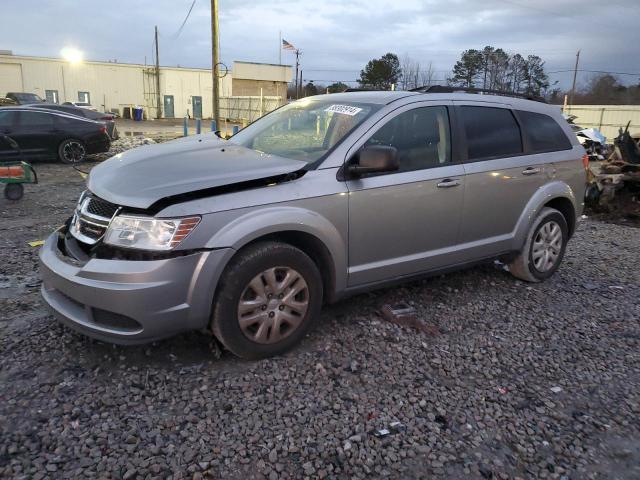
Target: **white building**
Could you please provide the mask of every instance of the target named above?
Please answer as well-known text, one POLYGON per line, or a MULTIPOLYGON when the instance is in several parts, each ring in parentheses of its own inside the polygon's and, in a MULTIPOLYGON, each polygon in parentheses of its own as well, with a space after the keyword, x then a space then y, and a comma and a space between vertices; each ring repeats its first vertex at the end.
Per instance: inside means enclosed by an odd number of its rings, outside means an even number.
MULTIPOLYGON (((87 61, 72 63, 62 59, 13 55, 6 51, 0 51, 0 98, 10 92, 27 92, 34 93, 51 102, 79 101, 88 102, 100 110, 107 111, 117 110, 121 114, 126 114, 127 107, 142 105, 148 118, 156 118, 158 97, 155 66, 148 65, 87 61)), ((254 97, 255 113, 271 110, 286 100, 287 83, 292 79, 291 66, 234 61, 232 69, 220 80, 221 116, 228 116, 232 100, 225 97, 254 97)), ((198 118, 212 118, 212 77, 210 69, 205 69, 161 66, 159 70, 161 116, 167 118, 188 116, 198 118)))

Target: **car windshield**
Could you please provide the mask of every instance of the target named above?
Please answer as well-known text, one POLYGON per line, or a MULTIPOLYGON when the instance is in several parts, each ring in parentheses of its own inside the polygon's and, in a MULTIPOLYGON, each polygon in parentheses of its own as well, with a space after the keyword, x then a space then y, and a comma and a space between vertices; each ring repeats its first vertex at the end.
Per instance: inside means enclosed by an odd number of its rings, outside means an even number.
POLYGON ((307 98, 287 105, 265 116, 242 130, 231 138, 230 142, 262 152, 312 163, 323 157, 355 128, 380 107, 380 105, 326 100, 315 100, 307 98))

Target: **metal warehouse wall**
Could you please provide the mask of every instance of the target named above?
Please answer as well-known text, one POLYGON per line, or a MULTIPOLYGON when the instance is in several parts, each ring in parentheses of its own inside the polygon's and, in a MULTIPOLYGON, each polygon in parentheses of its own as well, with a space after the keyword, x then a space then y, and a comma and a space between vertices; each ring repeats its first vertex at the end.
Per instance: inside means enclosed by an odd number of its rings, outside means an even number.
POLYGON ((565 109, 564 113, 577 116, 575 123, 585 128, 598 128, 607 138, 607 142, 611 142, 618 134, 619 128, 624 128, 629 121, 632 121, 629 129, 631 133, 640 132, 640 106, 634 105, 574 105, 565 109))
MULTIPOLYGON (((76 65, 60 59, 6 55, 0 55, 0 97, 11 91, 35 92, 45 100, 47 91, 56 91, 59 104, 65 101, 79 101, 80 92, 89 92, 91 105, 106 111, 117 108, 121 113, 124 106, 145 106, 149 118, 156 118, 156 95, 155 70, 152 66, 103 62, 82 62, 76 65)), ((174 117, 194 116, 193 97, 201 97, 202 118, 212 118, 212 84, 211 71, 207 69, 160 67, 160 101, 164 111, 165 97, 170 96, 174 117)), ((260 95, 260 87, 264 87, 266 96, 274 82, 291 75, 291 67, 243 63, 239 67, 243 77, 250 79, 254 77, 252 84, 256 89, 252 92, 246 91, 243 95, 260 95)), ((220 82, 220 92, 222 97, 231 97, 233 93, 233 73, 229 72, 220 82)), ((282 81, 282 90, 286 92, 286 81, 282 81)))

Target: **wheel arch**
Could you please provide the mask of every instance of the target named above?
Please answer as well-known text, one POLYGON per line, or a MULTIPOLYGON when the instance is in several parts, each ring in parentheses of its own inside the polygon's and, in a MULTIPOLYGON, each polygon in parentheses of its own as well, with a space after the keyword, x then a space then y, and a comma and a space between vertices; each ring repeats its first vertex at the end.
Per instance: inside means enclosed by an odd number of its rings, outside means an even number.
POLYGON ((207 243, 206 248, 233 248, 236 252, 228 261, 248 246, 263 241, 280 241, 298 248, 308 255, 317 265, 323 280, 325 299, 330 302, 336 299, 340 292, 346 288, 346 243, 335 225, 318 213, 294 207, 278 207, 273 209, 253 211, 238 218, 221 228, 207 243))
POLYGON ((516 226, 514 237, 514 251, 521 250, 526 240, 527 234, 531 226, 540 212, 545 207, 549 207, 560 211, 566 220, 570 236, 574 233, 576 226, 576 202, 578 201, 571 187, 565 183, 560 181, 555 181, 547 184, 537 190, 527 204, 520 217, 516 226))

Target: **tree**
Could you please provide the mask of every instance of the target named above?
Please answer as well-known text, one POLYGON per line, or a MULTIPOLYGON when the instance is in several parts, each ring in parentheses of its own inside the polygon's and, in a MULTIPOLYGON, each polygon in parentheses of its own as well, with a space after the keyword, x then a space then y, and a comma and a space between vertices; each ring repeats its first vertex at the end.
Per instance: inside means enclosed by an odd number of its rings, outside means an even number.
POLYGON ((457 61, 452 70, 453 76, 448 79, 448 83, 455 86, 472 87, 477 87, 478 76, 483 70, 484 63, 483 60, 483 53, 475 49, 470 49, 465 51, 461 54, 461 58, 457 61))
POLYGON ((501 49, 486 45, 482 50, 469 49, 464 51, 454 66, 452 76, 448 79, 448 83, 455 86, 476 87, 504 92, 520 93, 537 96, 543 96, 549 87, 549 79, 544 70, 544 61, 536 55, 529 55, 526 59, 518 53, 510 54, 501 49))
POLYGON ((342 92, 349 88, 348 85, 345 84, 341 82, 335 82, 327 87, 330 94, 331 93, 337 93, 342 92))
POLYGON ((379 59, 373 59, 369 61, 365 68, 361 71, 359 80, 360 86, 364 88, 371 88, 385 90, 389 90, 392 84, 397 84, 402 76, 402 71, 398 57, 392 53, 387 53, 379 59))
POLYGON ((526 87, 523 93, 536 96, 542 96, 549 86, 549 82, 548 77, 544 70, 544 62, 540 57, 533 55, 528 55, 526 62, 526 75, 525 77, 526 87))
POLYGON ((318 90, 316 86, 314 85, 313 81, 309 81, 304 87, 303 92, 303 97, 316 95, 318 94, 318 90))

